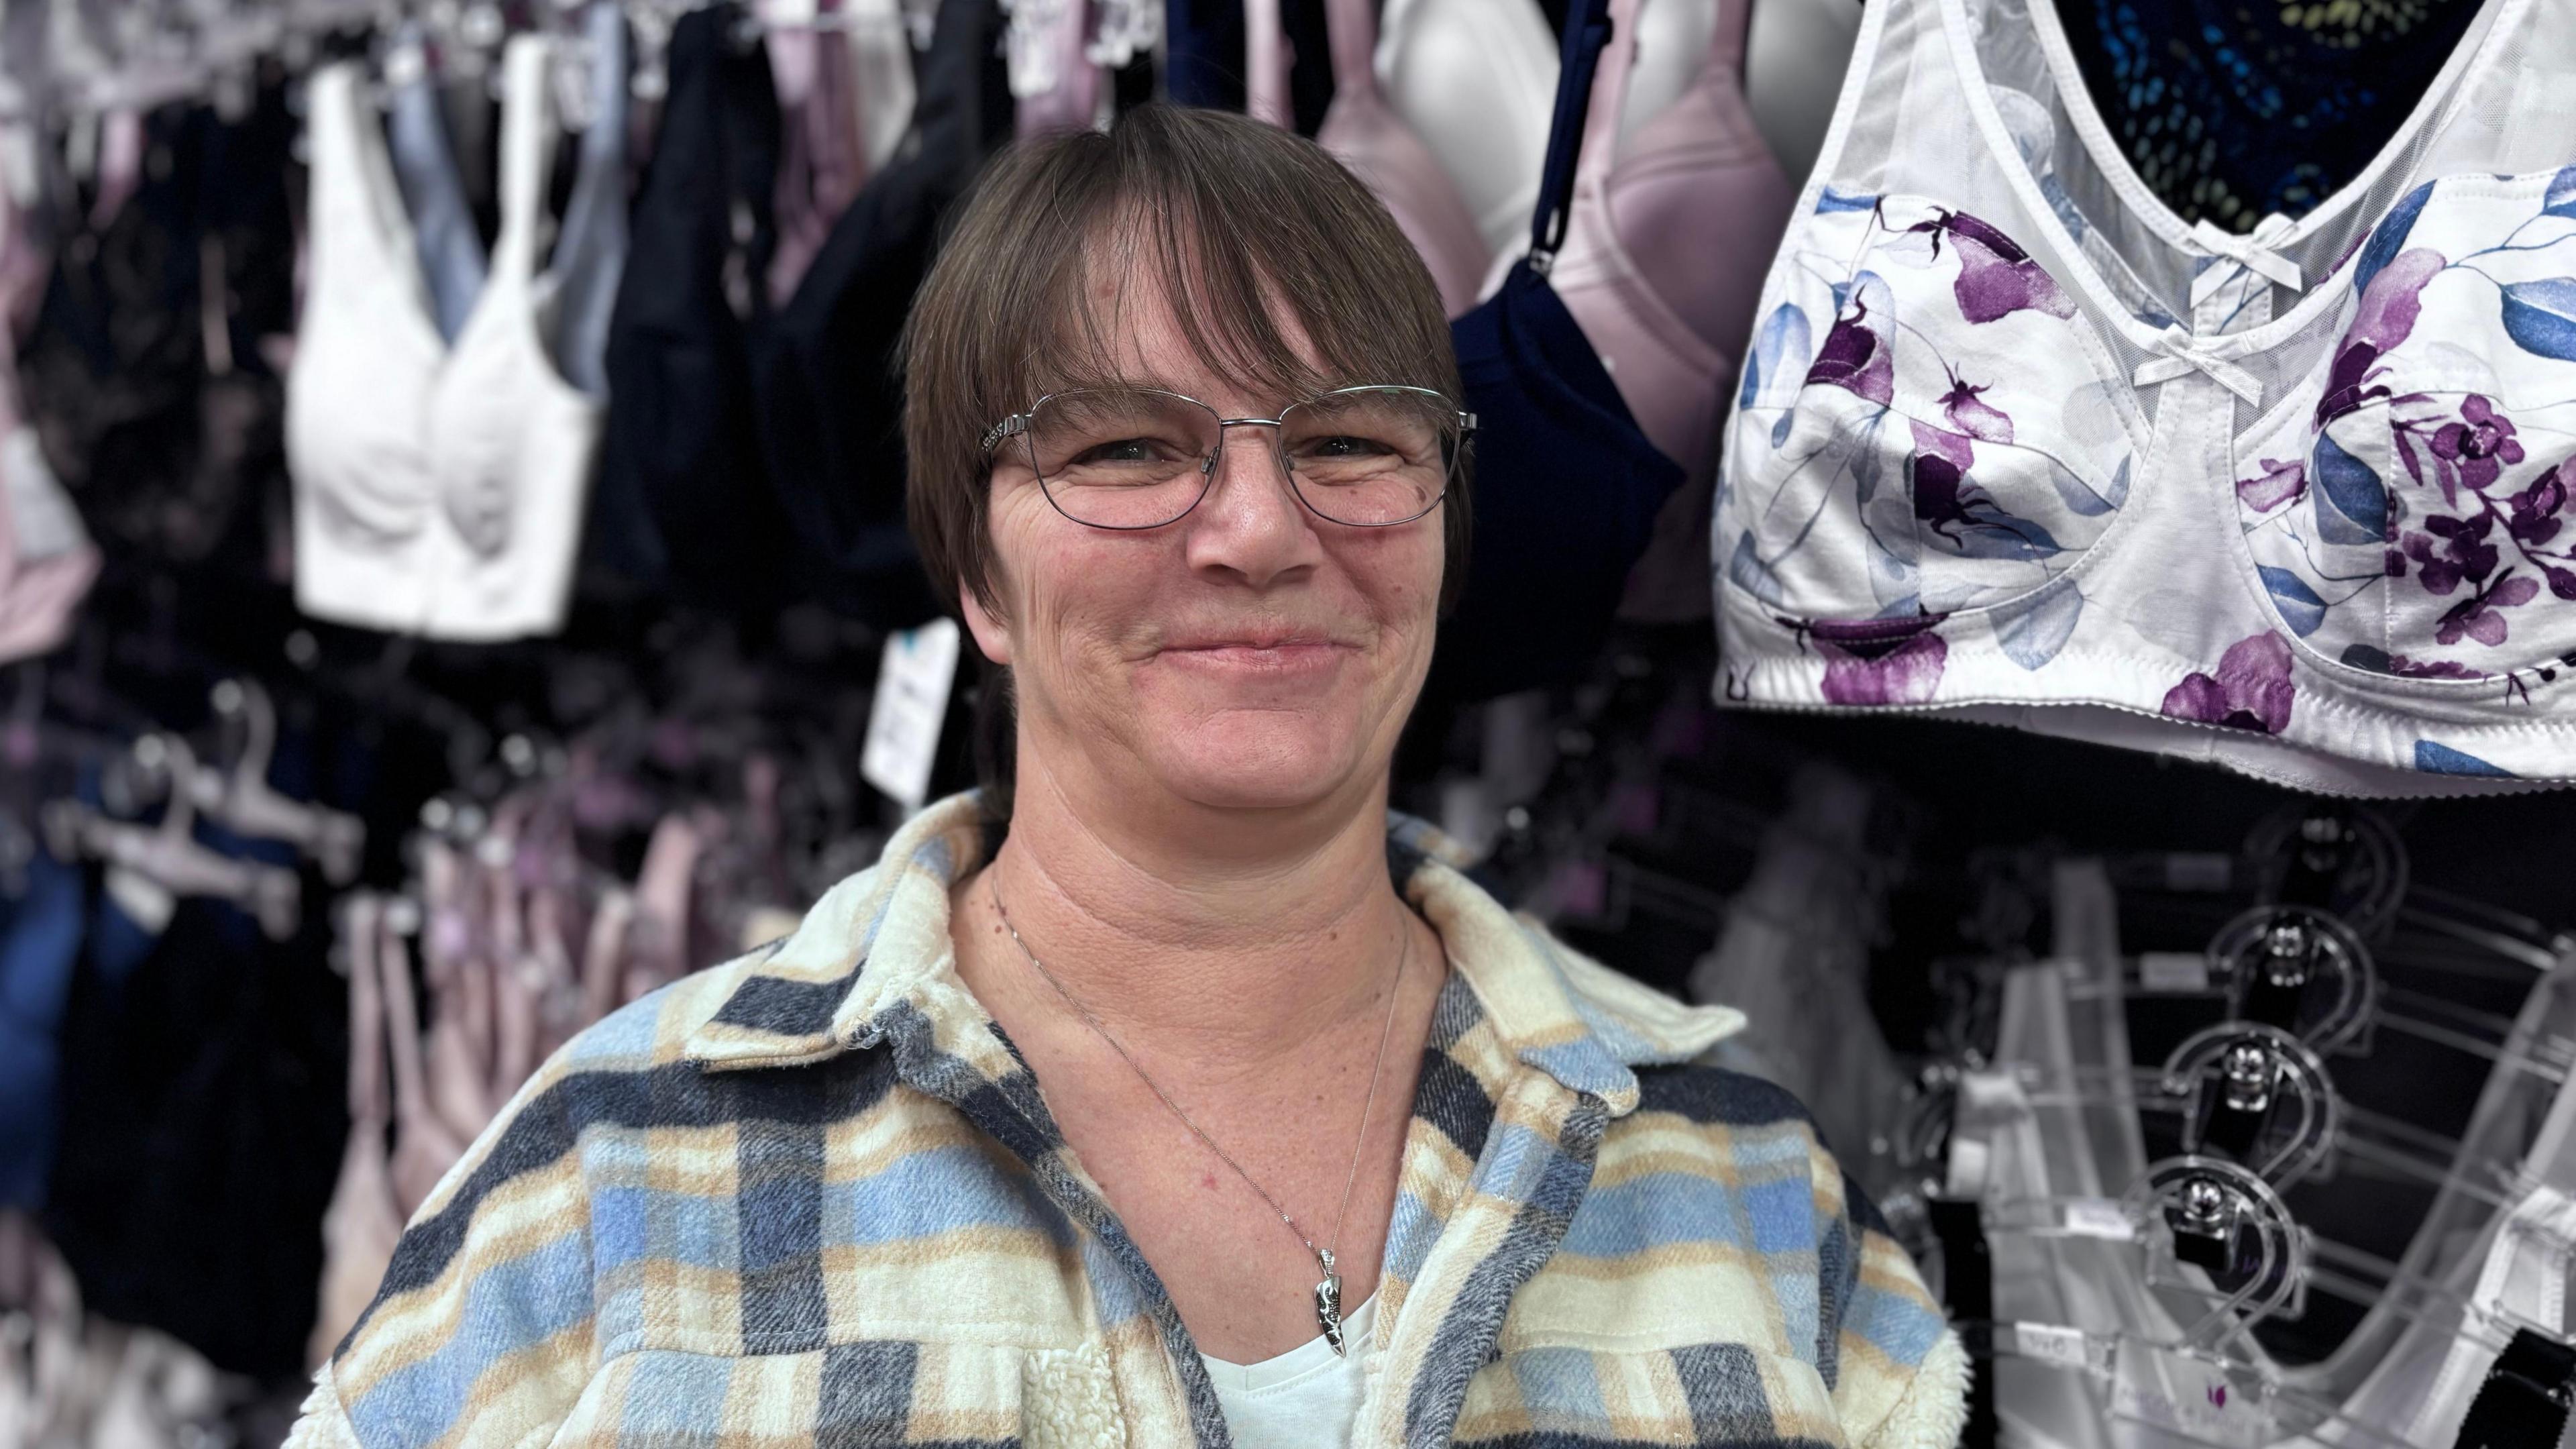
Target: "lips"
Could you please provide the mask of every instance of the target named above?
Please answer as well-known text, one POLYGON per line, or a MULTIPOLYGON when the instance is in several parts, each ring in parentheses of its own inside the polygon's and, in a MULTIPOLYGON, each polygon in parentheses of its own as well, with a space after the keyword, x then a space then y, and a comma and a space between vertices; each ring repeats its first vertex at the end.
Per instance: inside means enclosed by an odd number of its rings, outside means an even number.
POLYGON ((1163 660, 1187 667, 1251 673, 1289 674, 1331 667, 1353 649, 1318 632, 1262 632, 1193 636, 1168 641, 1159 652, 1163 660))

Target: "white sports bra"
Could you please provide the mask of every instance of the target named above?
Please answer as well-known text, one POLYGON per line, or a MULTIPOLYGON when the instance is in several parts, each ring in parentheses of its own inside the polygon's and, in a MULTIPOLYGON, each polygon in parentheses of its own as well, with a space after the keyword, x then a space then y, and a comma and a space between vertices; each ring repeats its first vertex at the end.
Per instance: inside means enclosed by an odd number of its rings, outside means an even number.
POLYGON ((1768 279, 1725 448, 1714 539, 1724 698, 1739 705, 1816 710, 1932 709, 2209 760, 2308 789, 2361 794, 2470 793, 2576 781, 2576 513, 2568 510, 2576 427, 2576 40, 2565 0, 2489 0, 2459 50, 2375 163, 2304 218, 2261 218, 2246 237, 2182 223, 2141 184, 2093 108, 2048 0, 1872 0, 1828 140, 1768 279))
POLYGON ((554 632, 566 610, 600 407, 562 377, 545 344, 550 301, 560 279, 535 267, 553 142, 546 38, 522 35, 504 53, 500 227, 487 280, 452 347, 439 337, 383 143, 357 67, 343 62, 319 70, 310 85, 311 213, 308 293, 288 389, 287 450, 295 488, 296 587, 299 606, 318 619, 436 638, 487 641, 554 632))

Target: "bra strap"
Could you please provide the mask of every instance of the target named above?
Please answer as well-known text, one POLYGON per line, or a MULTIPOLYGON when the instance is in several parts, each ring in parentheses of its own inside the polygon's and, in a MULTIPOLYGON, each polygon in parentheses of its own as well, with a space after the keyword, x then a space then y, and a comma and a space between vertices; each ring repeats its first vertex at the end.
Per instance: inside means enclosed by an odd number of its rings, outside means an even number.
POLYGON ((1749 51, 1749 32, 1753 12, 1758 0, 1717 0, 1717 11, 1712 29, 1707 62, 1740 86, 1743 80, 1745 59, 1749 51))
POLYGON ((1331 72, 1336 91, 1375 91, 1377 86, 1373 62, 1378 43, 1377 19, 1372 0, 1325 0, 1325 20, 1330 43, 1331 72))
POLYGON ((1578 181, 1603 181, 1615 165, 1626 95, 1639 47, 1635 20, 1644 0, 1608 0, 1607 7, 1610 32, 1593 81, 1577 169, 1578 181))
POLYGON ((500 227, 493 253, 493 275, 524 282, 534 275, 542 208, 551 167, 555 124, 549 83, 550 41, 539 35, 523 34, 510 39, 504 57, 500 203, 500 227))
POLYGON ((1293 129, 1294 117, 1290 94, 1288 44, 1282 16, 1282 0, 1244 0, 1246 87, 1246 110, 1251 116, 1282 129, 1293 129))
POLYGON ((1568 7, 1561 47, 1561 66, 1549 138, 1532 225, 1528 262, 1533 271, 1545 275, 1564 239, 1592 101, 1594 75, 1612 35, 1611 0, 1572 0, 1568 7))

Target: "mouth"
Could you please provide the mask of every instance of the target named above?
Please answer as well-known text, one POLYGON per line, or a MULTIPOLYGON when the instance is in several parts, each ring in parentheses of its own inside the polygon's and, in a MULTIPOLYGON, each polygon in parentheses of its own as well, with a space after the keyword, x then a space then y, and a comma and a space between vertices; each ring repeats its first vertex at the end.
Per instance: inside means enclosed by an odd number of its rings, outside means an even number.
POLYGON ((1161 659, 1187 668, 1235 673, 1286 675, 1331 668, 1353 649, 1321 634, 1296 633, 1292 634, 1250 634, 1234 637, 1201 638, 1167 644, 1160 652, 1161 659))

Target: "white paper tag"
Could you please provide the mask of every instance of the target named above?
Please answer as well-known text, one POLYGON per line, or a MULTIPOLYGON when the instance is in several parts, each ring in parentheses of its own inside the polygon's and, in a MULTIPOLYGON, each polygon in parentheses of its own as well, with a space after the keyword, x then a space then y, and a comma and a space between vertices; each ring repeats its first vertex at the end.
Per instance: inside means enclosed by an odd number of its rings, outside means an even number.
POLYGON ((2064 1229, 2070 1235, 2114 1241, 2131 1241, 2135 1236, 2135 1226, 2117 1202, 2105 1199, 2080 1198, 2068 1201, 2063 1206, 2064 1229))
POLYGON ((887 638, 860 762, 864 778, 910 811, 917 811, 925 801, 961 648, 962 631, 955 621, 943 618, 887 638))
POLYGON ((2016 1349, 2020 1355, 2068 1368, 2082 1370, 2089 1366, 2086 1338, 2082 1331, 2071 1327, 2017 1321, 2013 1326, 2016 1349))
POLYGON ((2139 958, 2139 982, 2141 991, 2157 993, 2197 993, 2209 990, 2209 973, 2207 959, 2197 952, 2145 952, 2139 958))

